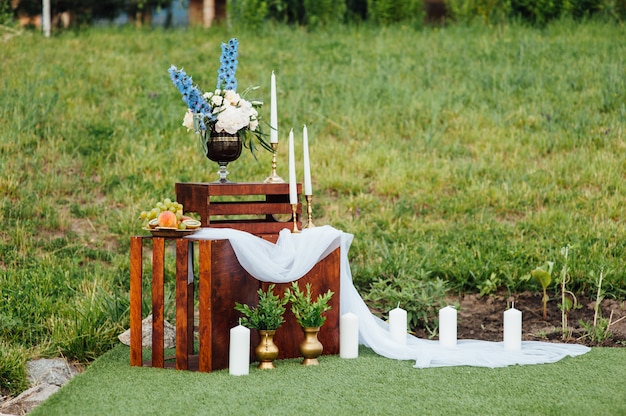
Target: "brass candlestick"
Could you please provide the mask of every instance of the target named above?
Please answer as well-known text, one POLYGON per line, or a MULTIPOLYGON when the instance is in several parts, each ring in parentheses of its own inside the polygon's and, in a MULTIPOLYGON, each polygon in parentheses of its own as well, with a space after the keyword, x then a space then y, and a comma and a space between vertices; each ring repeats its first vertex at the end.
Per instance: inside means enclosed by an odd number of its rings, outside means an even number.
POLYGON ((300 230, 298 229, 297 222, 297 210, 298 204, 291 204, 292 214, 293 222, 293 226, 292 233, 300 233, 300 230))
POLYGON ((285 183, 285 182, 281 177, 277 175, 276 169, 277 149, 278 143, 271 143, 272 151, 273 149, 272 162, 272 170, 271 175, 264 180, 264 183, 285 183))
POLYGON ((314 228, 315 226, 312 221, 312 195, 306 195, 305 198, 306 198, 307 206, 307 215, 308 219, 307 220, 307 224, 305 228, 314 228))

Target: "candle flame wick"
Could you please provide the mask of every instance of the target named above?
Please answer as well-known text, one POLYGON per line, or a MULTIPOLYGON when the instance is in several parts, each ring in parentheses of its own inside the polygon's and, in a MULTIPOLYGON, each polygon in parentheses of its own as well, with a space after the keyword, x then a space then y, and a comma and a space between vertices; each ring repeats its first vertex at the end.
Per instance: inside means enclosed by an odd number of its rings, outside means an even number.
POLYGON ((401 307, 400 306, 400 301, 398 301, 397 308, 401 307))

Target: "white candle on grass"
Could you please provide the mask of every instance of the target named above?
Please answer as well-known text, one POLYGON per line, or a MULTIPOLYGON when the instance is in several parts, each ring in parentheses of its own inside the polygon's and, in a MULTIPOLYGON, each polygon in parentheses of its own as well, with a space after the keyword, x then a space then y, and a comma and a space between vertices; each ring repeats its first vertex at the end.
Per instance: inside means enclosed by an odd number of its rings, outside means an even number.
POLYGON ((353 313, 349 312, 341 316, 340 321, 340 357, 346 359, 358 358, 358 335, 359 329, 358 316, 353 313))
POLYGON ((503 343, 506 350, 521 350, 522 324, 522 312, 516 309, 513 306, 504 312, 504 324, 503 343))
POLYGON ((394 309, 389 312, 389 329, 391 337, 394 341, 401 344, 406 345, 407 341, 407 313, 404 309, 400 308, 398 303, 398 307, 394 309))
POLYGON ((272 70, 271 79, 271 86, 270 109, 270 143, 278 143, 278 134, 277 111, 276 84, 276 80, 274 72, 272 70))
POLYGON ((230 330, 229 361, 229 374, 237 376, 242 375, 249 375, 250 345, 250 330, 242 325, 238 325, 230 330))
POLYGON ((289 196, 290 204, 294 205, 298 203, 297 193, 296 176, 295 163, 295 159, 294 140, 293 129, 290 130, 289 137, 289 158, 288 162, 289 166, 289 196))
POLYGON ((439 310, 439 344, 446 347, 452 347, 456 346, 457 340, 457 312, 455 308, 451 306, 447 306, 439 310))
POLYGON ((308 133, 306 125, 304 125, 303 130, 304 166, 304 193, 307 197, 312 195, 311 173, 310 168, 309 150, 308 141, 308 133))

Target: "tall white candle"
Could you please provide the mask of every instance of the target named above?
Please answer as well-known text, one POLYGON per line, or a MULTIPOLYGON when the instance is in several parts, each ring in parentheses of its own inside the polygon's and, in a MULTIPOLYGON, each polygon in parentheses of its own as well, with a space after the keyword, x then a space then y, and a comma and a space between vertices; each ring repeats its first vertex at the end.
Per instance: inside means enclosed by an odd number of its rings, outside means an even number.
POLYGON ((308 133, 306 125, 304 125, 303 130, 303 137, 304 159, 304 194, 308 196, 312 196, 312 187, 311 178, 310 163, 309 154, 308 137, 308 133))
POLYGON ((289 167, 289 196, 290 204, 298 204, 296 178, 295 163, 295 159, 294 140, 293 129, 290 130, 289 137, 289 162, 288 160, 289 167))
POLYGON ((522 324, 522 312, 512 307, 504 312, 504 320, 503 343, 506 350, 521 350, 522 324))
POLYGON ((439 310, 439 344, 443 346, 450 347, 456 346, 457 340, 457 312, 455 308, 451 306, 447 306, 439 310))
POLYGON ((359 332, 358 316, 353 313, 349 312, 341 316, 340 321, 340 357, 346 359, 358 358, 358 330, 359 332))
POLYGON ((250 345, 250 330, 242 325, 238 325, 230 330, 229 361, 229 374, 238 376, 241 375, 249 375, 250 345))
POLYGON ((277 110, 276 85, 276 80, 275 76, 274 71, 272 71, 271 78, 271 86, 270 109, 270 143, 278 143, 278 133, 277 110))
POLYGON ((406 345, 407 341, 407 312, 398 306, 398 307, 394 309, 389 312, 389 328, 391 339, 398 343, 406 345))

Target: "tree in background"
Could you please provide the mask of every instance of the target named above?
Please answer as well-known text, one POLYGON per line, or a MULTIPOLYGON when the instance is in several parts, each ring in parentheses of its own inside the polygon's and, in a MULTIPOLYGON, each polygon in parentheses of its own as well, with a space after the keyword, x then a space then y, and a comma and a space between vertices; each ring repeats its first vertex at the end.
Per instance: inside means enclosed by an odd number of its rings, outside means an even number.
MULTIPOLYGON (((124 12, 128 13, 129 17, 138 24, 149 22, 152 8, 167 7, 172 3, 172 0, 50 0, 52 15, 59 15, 67 12, 71 17, 70 26, 79 27, 89 25, 95 19, 102 19, 113 20, 124 12)), ((42 4, 41 0, 20 0, 17 4, 15 11, 18 15, 29 16, 36 16, 41 14, 42 10, 42 4)), ((4 2, 8 0, 0 0, 4 2)))

